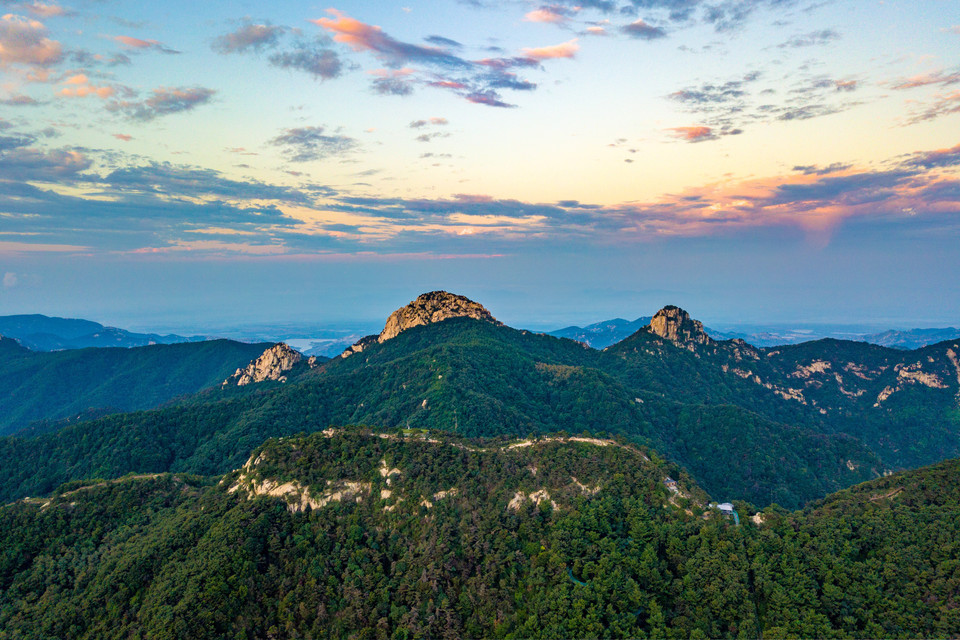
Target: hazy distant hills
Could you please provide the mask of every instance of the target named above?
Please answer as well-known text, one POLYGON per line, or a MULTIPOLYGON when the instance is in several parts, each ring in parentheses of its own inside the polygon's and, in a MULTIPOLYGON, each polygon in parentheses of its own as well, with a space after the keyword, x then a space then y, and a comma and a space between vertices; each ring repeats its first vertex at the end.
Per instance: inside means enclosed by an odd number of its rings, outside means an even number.
POLYGON ((94 347, 136 347, 157 344, 167 344, 200 341, 206 339, 202 337, 186 337, 172 334, 164 335, 135 333, 112 327, 106 327, 99 323, 87 320, 50 317, 38 314, 22 315, 0 316, 0 336, 17 339, 23 346, 36 351, 48 351, 94 347))
POLYGON ((649 323, 652 317, 641 317, 633 321, 629 321, 621 318, 595 323, 584 327, 572 326, 548 332, 549 335, 576 340, 588 345, 596 349, 602 349, 624 339, 649 323))
POLYGON ((942 341, 955 340, 960 336, 960 329, 951 327, 950 328, 932 329, 892 330, 865 336, 864 341, 879 345, 902 349, 915 349, 942 341))
MULTIPOLYGON (((171 334, 137 333, 82 319, 70 319, 32 314, 26 315, 0 316, 0 336, 14 338, 24 346, 35 351, 48 351, 94 347, 129 347, 202 341, 209 338, 171 334)), ((855 326, 824 326, 792 328, 776 325, 746 325, 720 330, 705 328, 706 333, 719 340, 742 339, 759 348, 798 343, 825 338, 860 341, 901 349, 915 349, 941 341, 960 338, 960 330, 954 327, 903 330, 871 331, 855 326)), ((371 330, 365 322, 351 328, 299 323, 278 323, 239 329, 225 329, 208 332, 214 335, 244 342, 285 342, 306 356, 335 357, 371 330)), ((650 322, 651 316, 643 316, 632 321, 617 318, 583 326, 572 326, 545 332, 549 335, 576 340, 597 349, 604 349, 626 338, 650 322)))
MULTIPOLYGON (((39 420, 50 421, 88 417, 91 411, 101 414, 148 409, 185 394, 192 394, 204 388, 219 384, 239 367, 245 366, 270 344, 248 344, 223 340, 129 348, 93 348, 48 352, 30 351, 9 338, 0 338, 0 433, 9 433, 39 420)), ((42 428, 51 428, 58 425, 47 424, 42 428)))
MULTIPOLYGON (((835 326, 827 325, 793 328, 786 325, 764 325, 758 326, 746 325, 722 330, 705 327, 706 333, 718 340, 741 339, 757 347, 770 347, 793 344, 828 338, 866 342, 899 349, 916 349, 942 341, 960 339, 960 329, 954 327, 901 330, 873 331, 857 326, 835 326)), ((550 335, 577 340, 597 349, 603 349, 624 339, 650 322, 651 317, 643 317, 630 321, 619 318, 596 323, 582 327, 572 326, 546 332, 550 335)))

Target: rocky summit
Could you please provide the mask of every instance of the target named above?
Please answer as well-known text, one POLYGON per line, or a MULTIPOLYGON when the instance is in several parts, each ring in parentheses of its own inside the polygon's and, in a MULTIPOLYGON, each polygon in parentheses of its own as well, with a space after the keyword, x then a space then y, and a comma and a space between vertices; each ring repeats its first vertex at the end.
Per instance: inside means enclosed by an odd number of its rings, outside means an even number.
POLYGON ((655 314, 650 323, 649 328, 650 332, 676 344, 685 346, 697 344, 707 345, 713 341, 704 331, 702 323, 691 318, 687 312, 675 306, 670 305, 663 308, 655 314))
POLYGON ((444 291, 433 291, 419 296, 409 304, 393 312, 387 320, 384 328, 379 335, 365 337, 344 351, 341 357, 347 357, 354 353, 358 353, 371 344, 384 342, 411 328, 430 324, 457 317, 468 317, 500 324, 484 306, 465 297, 444 291))
POLYGON ((279 343, 264 351, 256 360, 251 362, 246 368, 237 370, 230 378, 224 381, 224 386, 233 383, 240 386, 267 380, 286 381, 285 373, 291 370, 303 358, 301 354, 284 343, 279 343))

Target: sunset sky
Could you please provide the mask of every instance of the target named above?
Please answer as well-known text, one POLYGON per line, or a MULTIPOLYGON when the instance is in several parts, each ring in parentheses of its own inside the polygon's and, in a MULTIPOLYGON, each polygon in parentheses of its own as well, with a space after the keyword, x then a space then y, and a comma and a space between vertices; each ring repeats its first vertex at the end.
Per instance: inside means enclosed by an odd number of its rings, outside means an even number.
POLYGON ((508 0, 310 3, 78 1, 67 3, 0 1, 0 314, 27 313, 82 317, 136 329, 278 321, 334 322, 379 319, 424 291, 443 288, 475 298, 510 325, 548 326, 651 314, 665 304, 679 304, 709 323, 747 321, 868 322, 901 326, 960 326, 960 7, 956 0, 589 0, 548 3, 508 0))

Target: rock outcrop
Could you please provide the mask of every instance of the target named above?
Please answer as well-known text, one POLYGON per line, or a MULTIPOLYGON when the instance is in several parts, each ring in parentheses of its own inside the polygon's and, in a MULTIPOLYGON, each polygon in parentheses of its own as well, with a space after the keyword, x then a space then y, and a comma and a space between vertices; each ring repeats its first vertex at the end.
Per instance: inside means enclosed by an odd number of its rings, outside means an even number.
POLYGON ((404 331, 415 327, 430 324, 457 317, 468 317, 500 324, 485 307, 465 297, 443 291, 435 291, 420 295, 417 299, 392 313, 389 317, 382 332, 378 335, 367 336, 344 351, 342 358, 362 351, 371 344, 384 342, 395 337, 404 331))
POLYGON ((691 318, 687 312, 675 306, 670 305, 663 308, 654 315, 649 326, 649 331, 680 346, 705 345, 711 344, 713 340, 705 333, 701 322, 691 318))
POLYGON ((287 378, 284 374, 292 369, 303 358, 301 354, 284 343, 279 343, 264 351, 258 358, 243 369, 238 369, 231 377, 224 381, 223 385, 235 384, 239 386, 270 380, 285 382, 287 378))

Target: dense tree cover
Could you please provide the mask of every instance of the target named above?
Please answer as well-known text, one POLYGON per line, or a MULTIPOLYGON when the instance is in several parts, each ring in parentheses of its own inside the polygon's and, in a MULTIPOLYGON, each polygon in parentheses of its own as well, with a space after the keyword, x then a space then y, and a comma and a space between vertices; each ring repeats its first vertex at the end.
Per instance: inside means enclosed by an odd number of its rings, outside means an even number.
POLYGON ((747 504, 738 503, 742 525, 703 507, 706 497, 683 471, 623 441, 605 446, 562 439, 514 448, 507 439, 463 439, 430 432, 420 437, 347 430, 271 441, 254 451, 255 464, 219 479, 174 475, 63 485, 49 501, 30 499, 0 509, 0 638, 271 638, 650 637, 956 637, 960 626, 960 462, 954 461, 861 484, 794 513, 768 507, 757 525, 747 504), (268 481, 295 483, 316 500, 346 481, 370 485, 355 495, 298 513, 287 508, 294 497, 253 496, 247 490, 268 481), (673 495, 661 482, 667 474, 680 480, 681 495, 673 495), (550 494, 538 505, 528 497, 539 490, 550 494))
POLYGON ((38 426, 42 429, 60 426, 55 421, 76 416, 89 410, 132 411, 155 407, 173 399, 220 383, 237 369, 259 356, 269 344, 247 344, 225 340, 131 348, 93 348, 51 352, 34 352, 21 347, 13 340, 0 338, 0 356, 4 365, 0 378, 0 433, 11 433, 35 421, 50 421, 38 426))
POLYGON ((886 468, 910 467, 960 453, 960 415, 956 408, 956 384, 942 375, 944 389, 897 381, 896 365, 921 360, 944 366, 944 344, 908 353, 869 345, 828 340, 776 350, 760 350, 732 341, 684 349, 642 331, 602 353, 569 340, 515 330, 464 317, 412 329, 345 359, 336 358, 315 369, 299 368, 285 385, 274 383, 209 390, 169 409, 111 416, 67 426, 54 434, 0 438, 0 500, 45 492, 67 480, 95 476, 114 477, 130 472, 223 473, 238 466, 266 438, 321 430, 332 424, 366 424, 380 428, 430 428, 468 436, 514 436, 556 432, 614 434, 651 447, 688 468, 707 491, 719 497, 794 508, 830 492, 879 475, 886 468), (874 408, 875 391, 895 382, 900 387, 882 405, 874 408), (833 364, 802 379, 796 371, 818 360, 833 364), (776 393, 785 389, 800 390, 802 401, 776 393), (867 390, 851 392, 861 382, 867 390), (847 371, 854 361, 860 369, 847 371))

